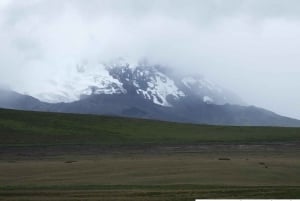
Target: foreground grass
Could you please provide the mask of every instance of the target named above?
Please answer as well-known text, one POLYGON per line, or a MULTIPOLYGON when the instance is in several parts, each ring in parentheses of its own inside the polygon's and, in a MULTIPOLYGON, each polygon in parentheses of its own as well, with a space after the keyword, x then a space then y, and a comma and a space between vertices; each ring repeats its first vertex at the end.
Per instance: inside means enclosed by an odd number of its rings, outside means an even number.
POLYGON ((184 124, 136 119, 102 116, 84 115, 49 113, 18 111, 0 109, 0 145, 31 145, 54 144, 98 144, 102 145, 121 144, 158 144, 211 143, 209 142, 240 143, 267 142, 300 141, 300 128, 285 128, 263 127, 244 127, 222 126, 216 126, 184 124))
POLYGON ((34 159, 20 159, 12 161, 0 160, 0 200, 79 200, 131 200, 135 201, 142 200, 193 200, 197 198, 266 198, 275 199, 284 198, 295 199, 300 197, 300 166, 299 153, 248 152, 238 153, 225 152, 220 153, 211 151, 211 153, 188 153, 158 154, 124 154, 81 156, 58 156, 50 158, 34 159), (225 157, 231 160, 219 160, 225 157))
POLYGON ((146 201, 150 200, 163 201, 171 200, 180 201, 193 200, 197 198, 245 198, 293 199, 300 198, 300 128, 250 127, 215 126, 174 123, 114 117, 17 111, 0 109, 0 200, 118 200, 146 201))
POLYGON ((49 186, 62 185, 163 185, 186 184, 202 185, 253 186, 296 186, 300 185, 300 160, 297 160, 300 154, 291 154, 287 153, 280 155, 273 153, 257 153, 253 154, 247 153, 209 153, 183 154, 175 154, 157 155, 153 155, 141 154, 93 156, 62 156, 53 158, 29 159, 9 161, 6 160, 0 161, 0 186, 37 185, 49 186), (231 160, 219 160, 226 157, 231 160))
POLYGON ((223 198, 231 199, 252 198, 252 199, 259 198, 272 199, 277 198, 294 199, 299 198, 300 192, 300 187, 288 187, 284 186, 280 187, 245 187, 229 186, 225 187, 219 186, 182 185, 174 185, 172 186, 67 186, 45 187, 35 187, 23 189, 17 188, 18 187, 0 190, 0 199, 7 200, 61 200, 72 200, 76 201, 91 200, 135 201, 145 201, 149 200, 162 201, 192 201, 196 199, 223 198))

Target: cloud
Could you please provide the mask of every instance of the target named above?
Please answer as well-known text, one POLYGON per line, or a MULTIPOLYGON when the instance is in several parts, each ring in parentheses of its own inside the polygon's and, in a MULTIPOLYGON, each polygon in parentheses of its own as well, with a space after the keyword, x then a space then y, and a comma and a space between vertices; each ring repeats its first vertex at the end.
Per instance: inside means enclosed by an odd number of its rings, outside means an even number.
POLYGON ((300 96, 297 92, 300 87, 300 57, 298 56, 300 48, 300 2, 296 0, 225 0, 156 0, 150 1, 128 0, 92 0, 88 1, 78 0, 29 0, 25 1, 9 0, 0 0, 0 79, 2 83, 22 92, 31 92, 46 88, 45 81, 55 76, 62 79, 68 75, 68 71, 84 60, 96 62, 109 60, 121 56, 131 61, 135 61, 143 57, 147 57, 153 61, 169 65, 182 71, 188 71, 201 73, 239 94, 246 102, 267 108, 282 114, 300 118, 300 96))

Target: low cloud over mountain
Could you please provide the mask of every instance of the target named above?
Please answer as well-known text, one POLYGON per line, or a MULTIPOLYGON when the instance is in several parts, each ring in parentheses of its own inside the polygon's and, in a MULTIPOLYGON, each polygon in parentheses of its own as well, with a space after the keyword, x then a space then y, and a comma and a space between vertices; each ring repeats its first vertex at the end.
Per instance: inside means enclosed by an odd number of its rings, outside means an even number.
POLYGON ((237 94, 248 103, 269 109, 283 115, 300 118, 300 96, 298 92, 300 85, 300 60, 298 55, 300 48, 300 14, 300 4, 298 0, 283 1, 279 0, 228 0, 224 1, 214 0, 156 0, 150 1, 128 0, 92 0, 88 2, 80 0, 29 0, 25 1, 11 0, 0 0, 0 84, 8 86, 13 90, 22 93, 32 94, 43 100, 56 101, 65 101, 67 96, 71 100, 77 100, 83 86, 94 83, 88 78, 79 81, 82 85, 75 85, 77 89, 70 89, 66 94, 62 94, 68 86, 62 86, 63 83, 77 83, 75 66, 88 62, 90 66, 97 67, 99 63, 104 63, 120 56, 124 58, 131 64, 144 57, 155 63, 166 65, 185 74, 202 74, 224 88, 229 89, 237 94), (44 93, 57 91, 54 98, 52 93, 44 93))

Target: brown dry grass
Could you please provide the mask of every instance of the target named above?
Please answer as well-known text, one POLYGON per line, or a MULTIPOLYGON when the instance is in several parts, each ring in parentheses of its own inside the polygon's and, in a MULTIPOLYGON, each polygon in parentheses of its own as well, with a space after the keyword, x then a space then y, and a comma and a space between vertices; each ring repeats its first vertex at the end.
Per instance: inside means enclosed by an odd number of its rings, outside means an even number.
POLYGON ((88 156, 63 156, 39 160, 35 159, 10 161, 4 160, 0 161, 0 200, 127 200, 189 200, 202 197, 209 198, 268 198, 278 198, 282 196, 295 198, 300 198, 300 162, 298 153, 243 153, 227 153, 197 153, 157 154, 127 154, 88 156), (230 161, 217 160, 225 155, 230 161), (269 168, 260 165, 261 162, 265 163, 269 168), (66 161, 74 161, 67 164, 66 161), (262 186, 273 186, 268 188, 262 186))

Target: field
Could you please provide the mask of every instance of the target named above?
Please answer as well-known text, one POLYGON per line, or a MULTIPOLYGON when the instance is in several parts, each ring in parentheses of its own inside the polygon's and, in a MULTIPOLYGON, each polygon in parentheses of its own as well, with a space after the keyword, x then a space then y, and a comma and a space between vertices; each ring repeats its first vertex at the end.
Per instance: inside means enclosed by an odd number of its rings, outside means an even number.
POLYGON ((45 113, 4 110, 0 110, 0 200, 162 200, 193 200, 197 198, 300 198, 300 128, 251 127, 233 127, 183 124, 144 120, 99 116, 45 113))

